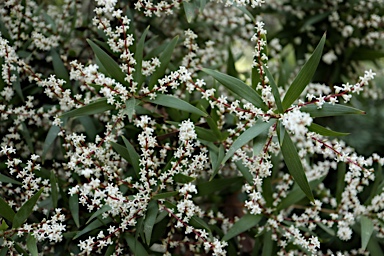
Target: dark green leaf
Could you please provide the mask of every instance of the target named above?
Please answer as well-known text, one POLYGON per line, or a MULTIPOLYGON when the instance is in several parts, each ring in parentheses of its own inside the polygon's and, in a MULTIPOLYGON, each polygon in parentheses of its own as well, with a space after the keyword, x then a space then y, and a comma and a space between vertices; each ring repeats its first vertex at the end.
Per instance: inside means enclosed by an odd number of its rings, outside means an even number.
POLYGON ((215 179, 211 181, 198 184, 197 187, 198 195, 196 196, 204 196, 213 194, 213 193, 221 191, 243 181, 243 178, 239 177, 233 177, 235 178, 221 179, 215 179))
POLYGON ((264 71, 269 81, 269 85, 270 84, 277 108, 280 114, 284 112, 283 107, 282 105, 280 96, 277 85, 273 77, 268 68, 264 65, 264 71))
POLYGON ((157 194, 153 196, 152 195, 152 199, 156 200, 161 199, 163 199, 171 197, 176 195, 179 193, 176 191, 172 191, 170 192, 166 192, 157 194))
POLYGON ((144 230, 145 238, 147 245, 150 245, 153 228, 153 227, 155 224, 156 218, 159 210, 158 205, 156 200, 153 200, 149 202, 146 215, 145 217, 144 226, 144 230))
POLYGON ((145 78, 142 74, 142 67, 143 55, 145 40, 147 34, 149 30, 149 25, 143 33, 139 41, 136 46, 136 49, 134 57, 135 57, 136 63, 135 70, 133 74, 134 79, 138 84, 138 89, 140 89, 143 82, 145 78))
POLYGON ((336 194, 335 196, 338 203, 340 203, 341 202, 342 194, 345 188, 345 180, 344 182, 346 171, 346 167, 347 167, 345 162, 340 162, 338 163, 337 174, 336 190, 336 194))
POLYGON ((122 84, 126 83, 125 79, 125 75, 124 73, 119 66, 113 59, 112 57, 111 57, 95 43, 88 39, 87 40, 88 44, 90 45, 95 54, 106 70, 111 77, 122 84))
POLYGON ((10 183, 20 185, 22 185, 22 183, 11 178, 2 174, 0 174, 0 182, 6 183, 10 183))
MULTIPOLYGON (((289 135, 285 131, 285 135, 283 141, 279 141, 284 160, 290 173, 294 179, 301 189, 312 202, 314 199, 310 186, 309 186, 307 178, 296 148, 291 139, 289 135)), ((279 130, 276 131, 280 133, 279 130)), ((280 136, 279 137, 280 140, 280 136)))
POLYGON ((312 104, 301 107, 301 111, 309 113, 313 118, 319 117, 336 116, 351 114, 365 114, 365 112, 361 110, 351 107, 343 105, 338 104, 334 105, 325 103, 327 104, 322 105, 322 109, 318 109, 316 105, 312 104))
POLYGON ((8 229, 9 227, 5 220, 3 219, 0 226, 0 231, 4 231, 8 229))
POLYGON ((8 205, 4 199, 0 197, 0 206, 1 212, 0 210, 0 215, 6 219, 11 222, 13 222, 15 214, 15 213, 12 208, 8 205))
POLYGON ((262 217, 263 216, 259 215, 246 214, 237 221, 228 231, 224 236, 222 239, 223 241, 227 241, 236 236, 252 228, 257 225, 260 221, 262 217))
POLYGON ((29 251, 32 256, 38 256, 38 251, 36 238, 30 233, 29 233, 27 237, 27 247, 29 251))
POLYGON ((195 126, 195 128, 196 134, 198 138, 207 141, 215 142, 219 139, 216 136, 216 135, 212 130, 203 128, 198 126, 195 126))
POLYGON ((204 229, 210 233, 211 233, 211 230, 206 222, 202 219, 196 216, 192 216, 190 220, 189 224, 194 227, 200 229, 204 229))
POLYGON ((71 212, 72 217, 77 227, 80 227, 79 218, 79 205, 78 194, 75 194, 69 197, 69 209, 71 212))
POLYGON ((290 86, 283 100, 282 105, 285 110, 289 108, 295 100, 297 100, 302 92, 311 80, 316 70, 322 55, 322 53, 326 39, 326 35, 324 34, 315 50, 309 59, 304 65, 290 86))
POLYGON ((104 205, 94 213, 92 215, 88 220, 86 223, 86 224, 90 223, 93 219, 97 217, 103 213, 112 209, 109 205, 104 205))
POLYGON ((265 111, 269 109, 268 108, 262 100, 259 94, 249 86, 242 81, 236 78, 214 70, 203 68, 202 71, 213 77, 228 89, 237 95, 242 99, 244 99, 253 104, 257 107, 260 108, 265 111))
POLYGON ((329 235, 334 236, 336 235, 334 230, 328 226, 320 222, 318 222, 317 225, 322 229, 329 234, 329 235))
POLYGON ((147 256, 148 254, 145 248, 137 239, 130 235, 126 233, 125 233, 124 237, 127 242, 130 249, 133 253, 134 255, 141 256, 147 256))
POLYGON ((361 246, 362 250, 365 250, 367 246, 373 232, 373 228, 374 228, 372 220, 365 216, 361 216, 360 218, 361 230, 361 246))
POLYGON ((254 184, 253 180, 253 176, 250 172, 248 168, 243 165, 241 160, 239 160, 235 162, 236 165, 238 169, 249 184, 253 185, 254 184))
POLYGON ((54 50, 51 50, 51 53, 54 71, 58 79, 59 78, 65 80, 68 85, 70 85, 70 81, 68 72, 61 58, 58 53, 54 50))
POLYGON ((178 36, 176 36, 167 46, 162 53, 159 59, 161 63, 160 65, 152 75, 148 85, 149 89, 151 90, 153 87, 158 81, 158 79, 164 76, 166 70, 170 61, 172 54, 173 51, 176 45, 178 40, 178 36))
POLYGON ((140 178, 140 168, 139 164, 140 158, 139 154, 138 154, 132 144, 123 136, 122 137, 123 140, 129 155, 130 160, 129 162, 133 167, 138 178, 139 176, 140 178))
POLYGON ((271 230, 264 233, 263 245, 262 256, 268 256, 273 255, 272 250, 273 252, 273 245, 274 243, 272 239, 272 232, 271 230))
POLYGON ((227 69, 227 74, 232 77, 238 77, 238 73, 235 66, 235 60, 230 47, 228 47, 228 52, 227 69))
POLYGON ((51 192, 52 202, 53 208, 57 208, 58 200, 58 194, 57 179, 55 174, 54 171, 51 171, 50 180, 51 188, 51 192))
POLYGON ((179 173, 177 174, 173 177, 173 180, 178 183, 189 183, 195 180, 195 178, 188 176, 187 176, 183 174, 179 173))
POLYGON ((197 114, 201 116, 207 116, 207 113, 206 113, 187 102, 183 100, 170 95, 158 94, 155 100, 147 100, 150 102, 159 105, 176 109, 184 111, 191 113, 197 114))
POLYGON ((132 121, 133 116, 135 113, 135 111, 136 101, 134 97, 133 97, 129 99, 125 102, 126 108, 125 106, 124 113, 126 113, 127 114, 130 122, 132 121))
POLYGON ((89 224, 82 230, 76 234, 76 236, 72 239, 74 240, 87 233, 100 227, 105 226, 111 222, 112 222, 112 219, 113 218, 109 217, 105 219, 99 219, 99 218, 95 220, 89 224))
POLYGON ((61 116, 61 118, 69 117, 73 117, 86 115, 90 115, 102 113, 106 111, 111 110, 115 108, 114 106, 107 103, 107 99, 105 98, 100 98, 82 107, 68 111, 61 116))
POLYGON ((248 129, 244 132, 234 141, 232 145, 227 152, 221 164, 223 165, 236 151, 251 140, 265 131, 271 127, 275 122, 271 120, 268 122, 264 122, 260 120, 258 120, 252 127, 248 129))
POLYGON ((22 129, 21 131, 20 131, 23 137, 23 138, 26 142, 29 150, 33 153, 34 153, 34 148, 31 138, 30 133, 28 128, 25 124, 24 122, 21 123, 22 129))
POLYGON ((58 133, 60 132, 60 128, 57 126, 53 125, 48 132, 47 136, 43 145, 43 147, 42 160, 44 161, 46 155, 51 146, 57 137, 58 133))
POLYGON ((15 215, 13 219, 12 229, 13 228, 19 228, 31 214, 33 211, 33 209, 37 202, 40 196, 43 191, 43 188, 40 189, 40 190, 27 201, 23 204, 15 215))
POLYGON ((95 125, 90 116, 81 116, 76 119, 80 121, 80 122, 84 128, 85 132, 89 138, 90 140, 94 140, 97 134, 97 130, 95 125))
POLYGON ((190 23, 193 19, 195 16, 195 6, 193 2, 191 2, 183 1, 183 5, 185 13, 187 20, 188 23, 190 23))
POLYGON ((349 135, 349 133, 337 132, 319 125, 314 123, 312 123, 308 128, 308 130, 316 133, 321 135, 328 136, 344 136, 349 135))
POLYGON ((210 181, 212 181, 214 177, 215 177, 219 170, 221 165, 221 163, 224 158, 225 152, 224 153, 224 148, 222 144, 220 144, 219 150, 216 161, 214 163, 212 160, 212 170, 213 172, 211 176, 210 181))

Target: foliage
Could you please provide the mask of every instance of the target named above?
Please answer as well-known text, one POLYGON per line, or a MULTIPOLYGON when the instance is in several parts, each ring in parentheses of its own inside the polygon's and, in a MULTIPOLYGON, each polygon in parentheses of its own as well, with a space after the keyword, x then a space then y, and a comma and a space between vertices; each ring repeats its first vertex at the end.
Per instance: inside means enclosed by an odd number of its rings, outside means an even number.
POLYGON ((343 132, 331 130, 324 119, 351 120, 351 115, 364 115, 366 105, 381 97, 380 92, 370 85, 376 74, 372 69, 362 70, 367 59, 379 65, 382 52, 384 5, 381 1, 322 1, 207 1, 203 0, 139 1, 36 1, 6 0, 0 4, 0 129, 2 137, 0 155, 0 255, 65 255, 179 255, 183 254, 224 255, 244 254, 281 255, 382 254, 384 231, 383 157, 376 153, 360 155, 342 140, 348 135, 342 124, 343 132), (240 70, 239 62, 250 57, 251 62, 240 70))

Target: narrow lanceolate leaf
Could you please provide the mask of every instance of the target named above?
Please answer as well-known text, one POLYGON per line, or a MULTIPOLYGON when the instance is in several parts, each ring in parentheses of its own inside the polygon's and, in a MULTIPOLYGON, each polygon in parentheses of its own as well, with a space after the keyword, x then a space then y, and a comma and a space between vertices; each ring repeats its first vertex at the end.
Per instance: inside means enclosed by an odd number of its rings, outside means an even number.
POLYGON ((318 109, 318 107, 314 104, 312 104, 301 107, 301 111, 309 113, 313 118, 319 117, 336 116, 351 114, 365 114, 365 112, 361 110, 351 107, 339 104, 334 105, 326 103, 327 104, 322 105, 322 108, 318 109))
POLYGON ((178 40, 178 36, 176 36, 167 46, 162 53, 159 59, 161 64, 160 65, 152 75, 148 85, 150 91, 153 87, 161 77, 163 77, 170 61, 172 54, 173 51, 176 45, 178 40))
POLYGON ((210 180, 211 182, 212 180, 218 172, 220 168, 222 160, 223 160, 225 154, 223 145, 221 143, 219 149, 219 150, 216 161, 214 163, 212 160, 212 168, 213 172, 211 177, 210 180))
POLYGON ((88 39, 87 40, 88 44, 89 44, 97 57, 106 70, 110 76, 120 83, 124 84, 127 82, 123 79, 125 79, 125 75, 124 73, 116 62, 103 50, 96 44, 92 41, 88 39))
POLYGON ((103 213, 112 209, 109 205, 104 205, 93 214, 92 215, 88 220, 86 223, 86 224, 90 223, 93 219, 97 217, 103 213))
POLYGON ((57 208, 58 200, 58 194, 57 179, 55 174, 52 170, 50 177, 51 191, 52 202, 53 208, 57 208))
POLYGON ((29 233, 27 237, 27 247, 30 253, 30 255, 34 256, 38 256, 38 251, 36 238, 30 233, 29 233))
POLYGON ((107 103, 107 99, 105 98, 100 98, 84 106, 67 112, 62 115, 61 118, 70 117, 82 116, 87 115, 99 114, 109 110, 111 110, 115 108, 114 106, 107 103))
POLYGON ((126 242, 127 242, 130 249, 133 253, 133 255, 147 256, 148 254, 148 253, 143 245, 134 237, 126 233, 124 237, 125 237, 126 242))
POLYGON ((307 128, 311 131, 317 133, 321 135, 328 136, 344 136, 349 135, 349 133, 337 132, 319 125, 314 123, 313 123, 307 128))
POLYGON ((191 113, 197 114, 204 117, 208 115, 208 114, 199 109, 198 108, 183 100, 170 95, 158 94, 155 100, 147 100, 150 102, 159 105, 172 108, 177 109, 191 113))
POLYGON ((152 231, 153 231, 153 227, 155 224, 156 218, 159 210, 158 205, 156 200, 152 200, 148 205, 148 207, 144 223, 144 230, 145 238, 147 245, 149 245, 151 241, 152 231))
POLYGON ((233 225, 224 236, 222 239, 223 241, 227 241, 236 236, 244 232, 257 225, 263 216, 259 215, 246 214, 233 225))
POLYGON ((268 68, 264 65, 264 71, 269 81, 270 87, 271 85, 272 93, 273 95, 275 100, 276 106, 280 114, 284 112, 283 107, 282 105, 280 96, 277 85, 273 77, 268 68))
POLYGON ((0 182, 6 183, 10 183, 20 185, 22 185, 22 183, 11 178, 2 174, 0 174, 0 182))
POLYGON ((213 77, 228 89, 241 98, 246 100, 251 103, 255 106, 265 111, 269 109, 268 108, 262 100, 260 96, 256 91, 239 79, 217 71, 205 68, 203 68, 202 71, 213 77))
POLYGON ((47 136, 43 145, 43 147, 42 160, 44 161, 46 154, 57 137, 59 132, 60 132, 60 128, 57 126, 53 125, 49 130, 47 136))
MULTIPOLYGON (((286 131, 282 142, 280 139, 280 136, 278 136, 283 157, 287 167, 290 173, 294 179, 301 189, 310 200, 314 202, 314 198, 310 187, 303 167, 296 148, 287 132, 286 131)), ((276 130, 280 133, 279 129, 276 130)), ((284 128, 281 130, 285 130, 284 128)))
POLYGON ((27 201, 23 204, 15 215, 13 221, 12 228, 19 228, 31 214, 35 205, 36 205, 37 201, 39 198, 43 190, 44 189, 41 189, 27 201))
POLYGON ((76 236, 72 239, 74 240, 85 234, 102 226, 104 226, 112 222, 112 218, 110 217, 109 217, 105 219, 97 219, 95 220, 89 224, 82 230, 76 234, 76 236))
POLYGON ((324 34, 315 50, 309 59, 304 65, 290 86, 284 98, 282 103, 284 110, 288 109, 294 101, 298 99, 300 95, 311 80, 316 70, 322 55, 323 50, 326 38, 326 35, 324 34))
POLYGON ((136 151, 132 144, 123 136, 122 137, 122 138, 127 149, 129 155, 130 161, 129 163, 131 163, 134 169, 137 176, 138 177, 140 177, 140 169, 139 165, 140 157, 138 153, 136 151))
POLYGON ((215 179, 211 181, 198 184, 197 186, 197 190, 198 192, 197 196, 203 196, 210 195, 216 192, 219 192, 243 181, 243 177, 233 177, 235 178, 221 179, 215 179))
POLYGON ((4 199, 0 197, 0 216, 1 216, 11 222, 13 222, 14 216, 15 216, 15 212, 13 210, 7 203, 4 199))
POLYGON ((361 246, 362 250, 365 250, 367 246, 373 232, 373 225, 372 220, 365 216, 363 216, 360 218, 361 230, 361 246))
POLYGON ((149 30, 149 26, 148 26, 142 35, 136 46, 135 56, 136 62, 135 70, 133 73, 134 80, 138 83, 138 89, 140 89, 141 85, 145 79, 142 74, 142 65, 143 55, 145 40, 147 34, 149 30))
MULTIPOLYGON (((139 156, 136 151, 134 151, 130 152, 128 148, 121 145, 117 143, 113 142, 111 142, 111 144, 114 150, 123 158, 129 163, 131 164, 135 172, 137 178, 138 176, 139 178, 139 170, 140 172, 139 163, 139 156)), ((130 145, 130 144, 131 143, 127 144, 130 145)))
POLYGON ((153 196, 152 195, 152 199, 156 200, 161 199, 165 199, 176 195, 180 192, 176 191, 172 191, 170 192, 166 192, 157 194, 153 196))
POLYGON ((70 81, 68 71, 65 66, 61 58, 58 53, 54 50, 52 50, 51 53, 53 65, 54 71, 57 77, 64 80, 69 84, 70 81))
POLYGON ((133 116, 135 113, 135 111, 136 101, 134 97, 133 97, 129 99, 125 102, 126 108, 125 106, 124 113, 126 113, 128 115, 129 121, 132 121, 133 116))
POLYGON ((173 177, 173 178, 175 182, 180 183, 189 183, 195 180, 195 178, 179 173, 177 174, 173 177))
POLYGON ((248 129, 244 132, 235 140, 222 161, 222 165, 240 148, 251 140, 265 131, 274 124, 274 121, 264 122, 260 120, 258 120, 252 127, 248 129))
POLYGON ((193 19, 195 16, 195 6, 193 2, 191 2, 183 1, 183 5, 185 13, 188 23, 190 23, 193 19))
POLYGON ((79 205, 78 194, 75 194, 69 197, 69 209, 71 213, 73 219, 77 227, 80 227, 79 216, 79 205))

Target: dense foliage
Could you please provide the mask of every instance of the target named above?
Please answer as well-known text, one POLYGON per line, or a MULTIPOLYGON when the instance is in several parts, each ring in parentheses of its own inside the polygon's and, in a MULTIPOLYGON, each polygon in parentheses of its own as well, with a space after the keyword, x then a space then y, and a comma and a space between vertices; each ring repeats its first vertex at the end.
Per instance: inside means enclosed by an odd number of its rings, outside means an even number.
POLYGON ((196 255, 383 255, 384 233, 384 158, 380 155, 383 139, 371 141, 370 134, 381 134, 378 115, 383 94, 379 84, 371 80, 380 75, 381 59, 384 55, 384 3, 380 0, 358 1, 214 0, 137 0, 99 0, 93 1, 67 0, 45 1, 3 0, 0 4, 0 130, 1 134, 0 167, 0 255, 196 255), (357 125, 353 115, 363 115, 367 110, 372 124, 363 120, 365 130, 348 135, 346 127, 357 125), (342 128, 343 132, 332 130, 328 126, 342 128), (345 141, 358 145, 353 149, 345 141))

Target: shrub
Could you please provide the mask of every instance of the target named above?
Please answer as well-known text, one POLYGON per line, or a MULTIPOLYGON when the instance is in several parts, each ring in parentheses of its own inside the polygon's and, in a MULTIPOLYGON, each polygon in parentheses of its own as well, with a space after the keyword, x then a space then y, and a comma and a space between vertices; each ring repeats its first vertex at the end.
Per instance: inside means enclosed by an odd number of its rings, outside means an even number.
POLYGON ((240 255, 361 254, 382 255, 383 229, 383 159, 377 152, 363 157, 338 137, 348 135, 325 127, 321 118, 365 113, 349 104, 353 95, 362 93, 365 98, 381 96, 369 84, 376 74, 372 69, 362 70, 364 58, 378 62, 382 55, 383 17, 384 5, 379 1, 367 1, 365 11, 362 1, 339 1, 329 6, 327 1, 310 1, 306 4, 281 1, 266 3, 262 0, 240 1, 150 1, 84 1, 58 0, 54 2, 7 0, 0 4, 0 55, 1 69, 0 90, 1 164, 0 215, 3 219, 0 228, 1 255, 29 254, 58 255, 80 254, 125 255, 176 255, 185 254, 240 255), (278 26, 269 28, 264 22, 278 26), (273 30, 271 38, 266 31, 273 30))

